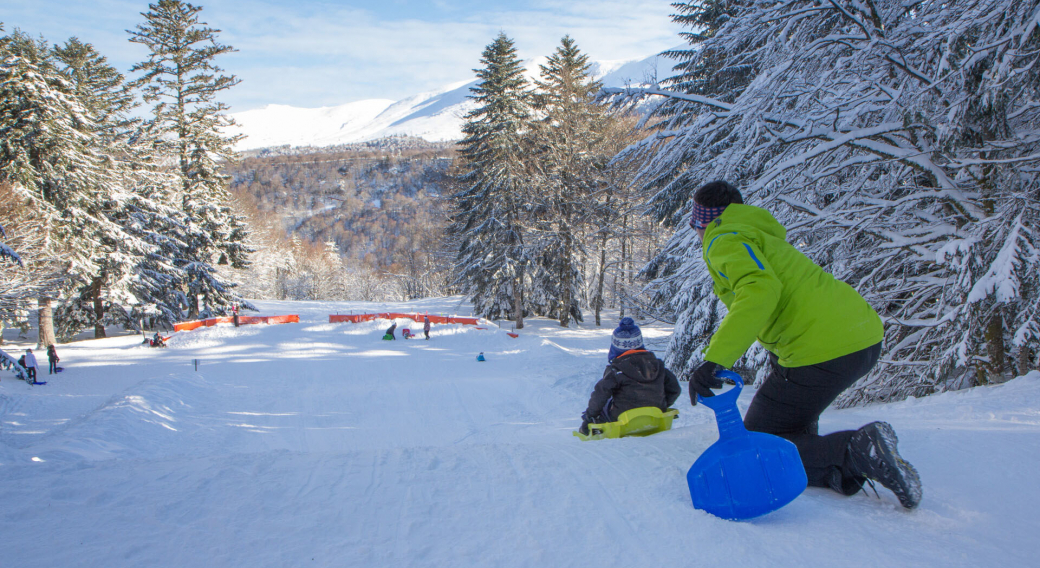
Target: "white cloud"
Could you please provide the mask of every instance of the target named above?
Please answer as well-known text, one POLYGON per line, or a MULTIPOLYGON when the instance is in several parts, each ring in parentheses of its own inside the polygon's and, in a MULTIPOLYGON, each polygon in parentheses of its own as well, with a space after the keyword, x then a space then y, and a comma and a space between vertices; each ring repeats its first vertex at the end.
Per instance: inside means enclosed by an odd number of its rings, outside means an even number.
MULTIPOLYGON (((239 50, 217 63, 243 80, 224 99, 238 111, 274 103, 311 107, 339 104, 366 98, 399 98, 471 78, 485 46, 502 30, 514 40, 521 58, 529 59, 550 54, 567 33, 594 59, 605 60, 640 58, 679 44, 678 29, 668 17, 672 9, 667 1, 594 0, 590 1, 536 0, 517 8, 515 3, 483 3, 478 11, 454 1, 416 3, 388 0, 381 3, 300 1, 292 4, 260 1, 198 0, 203 7, 202 19, 221 30, 220 41, 239 50)), ((123 71, 143 56, 139 46, 127 43, 125 31, 143 20, 138 13, 147 10, 147 1, 101 0, 71 4, 58 0, 15 0, 16 10, 4 9, 8 31, 17 25, 31 33, 42 33, 53 43, 74 34, 92 43, 123 71)))

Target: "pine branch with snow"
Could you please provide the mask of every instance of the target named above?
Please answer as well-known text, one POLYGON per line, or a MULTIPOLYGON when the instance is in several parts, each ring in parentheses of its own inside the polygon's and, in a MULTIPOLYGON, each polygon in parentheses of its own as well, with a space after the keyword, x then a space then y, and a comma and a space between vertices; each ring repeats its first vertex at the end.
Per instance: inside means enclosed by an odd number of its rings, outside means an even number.
MULTIPOLYGON (((641 161, 640 178, 654 216, 679 228, 657 264, 668 267, 657 287, 677 291, 673 305, 682 321, 705 317, 704 304, 714 304, 699 257, 687 253, 696 240, 683 222, 693 189, 708 181, 726 178, 741 188, 747 202, 768 208, 789 230, 788 239, 818 264, 858 289, 886 321, 885 353, 876 373, 844 398, 844 404, 922 394, 948 389, 968 370, 974 383, 1004 379, 1013 358, 1022 366, 1035 361, 1035 343, 1012 353, 1008 346, 1034 338, 1036 295, 1031 276, 1038 272, 1035 251, 1038 149, 1038 3, 980 0, 941 5, 917 4, 911 12, 896 1, 814 3, 792 0, 775 3, 685 3, 681 13, 706 19, 710 6, 729 6, 711 35, 698 34, 695 49, 677 52, 680 73, 661 87, 611 94, 629 100, 650 95, 667 99, 647 122, 651 134, 617 159, 641 161), (726 69, 730 80, 716 81, 702 75, 704 69, 726 69)), ((673 365, 691 367, 706 337, 678 327, 672 345, 673 365)))

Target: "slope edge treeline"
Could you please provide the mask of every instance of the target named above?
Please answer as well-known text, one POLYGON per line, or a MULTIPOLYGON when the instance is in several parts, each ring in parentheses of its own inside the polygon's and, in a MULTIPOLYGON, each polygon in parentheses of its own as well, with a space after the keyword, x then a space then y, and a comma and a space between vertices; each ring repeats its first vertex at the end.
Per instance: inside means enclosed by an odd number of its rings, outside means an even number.
POLYGON ((226 176, 219 171, 219 162, 231 158, 234 140, 221 134, 228 122, 217 96, 238 82, 215 64, 215 58, 234 50, 216 41, 218 31, 200 21, 200 8, 175 0, 161 0, 151 5, 128 40, 146 46, 149 57, 132 68, 140 76, 129 82, 90 45, 74 38, 55 46, 18 30, 0 39, 0 198, 13 206, 2 210, 0 220, 12 237, 27 244, 20 251, 24 265, 5 264, 0 299, 0 320, 26 322, 26 312, 38 301, 42 345, 91 327, 102 337, 107 324, 138 328, 147 323, 168 326, 181 319, 227 313, 236 302, 248 307, 234 291, 234 284, 219 273, 216 265, 240 268, 248 263, 247 231, 242 219, 232 209, 226 176), (140 98, 152 107, 147 120, 131 118, 140 98), (35 288, 7 288, 7 281, 34 280, 35 288), (60 278, 45 278, 57 270, 60 278))

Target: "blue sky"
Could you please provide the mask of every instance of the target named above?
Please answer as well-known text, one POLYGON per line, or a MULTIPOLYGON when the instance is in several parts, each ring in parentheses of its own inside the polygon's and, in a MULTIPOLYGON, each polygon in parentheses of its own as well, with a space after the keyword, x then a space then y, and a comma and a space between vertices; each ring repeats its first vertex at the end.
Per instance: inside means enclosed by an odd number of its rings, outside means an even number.
MULTIPOLYGON (((397 99, 472 78, 483 49, 501 30, 515 40, 520 56, 526 59, 551 54, 564 34, 570 34, 593 60, 639 59, 681 44, 680 28, 670 21, 670 0, 540 0, 525 2, 450 0, 317 1, 201 0, 202 20, 221 31, 219 40, 240 50, 221 59, 217 63, 243 81, 222 98, 236 112, 275 103, 304 107, 328 106, 369 98, 397 99)), ((147 0, 5 0, 0 16, 7 32, 17 28, 59 44, 73 35, 92 44, 123 73, 146 56, 142 46, 127 42, 127 32, 143 20, 139 13, 147 11, 147 0)))

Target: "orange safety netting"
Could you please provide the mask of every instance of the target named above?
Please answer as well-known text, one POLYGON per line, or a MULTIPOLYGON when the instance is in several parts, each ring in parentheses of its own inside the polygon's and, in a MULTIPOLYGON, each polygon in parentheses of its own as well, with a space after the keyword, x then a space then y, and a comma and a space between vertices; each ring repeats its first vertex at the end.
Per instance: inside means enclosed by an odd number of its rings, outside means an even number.
POLYGON ((452 324, 477 325, 480 318, 448 316, 441 316, 415 313, 411 314, 386 312, 388 313, 347 315, 329 315, 329 323, 337 323, 344 322, 357 323, 379 319, 410 319, 416 322, 423 322, 427 316, 432 324, 452 324))
MULTIPOLYGON (((279 316, 239 316, 239 325, 260 324, 268 324, 299 323, 299 315, 281 315, 279 316)), ((178 323, 174 325, 174 331, 187 331, 203 327, 211 327, 221 323, 233 323, 233 317, 218 317, 201 320, 178 323)))

